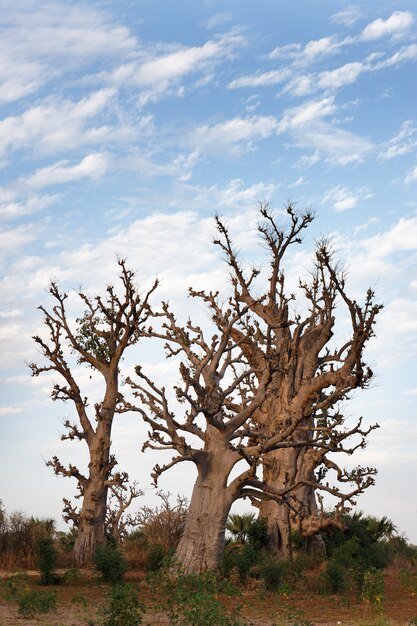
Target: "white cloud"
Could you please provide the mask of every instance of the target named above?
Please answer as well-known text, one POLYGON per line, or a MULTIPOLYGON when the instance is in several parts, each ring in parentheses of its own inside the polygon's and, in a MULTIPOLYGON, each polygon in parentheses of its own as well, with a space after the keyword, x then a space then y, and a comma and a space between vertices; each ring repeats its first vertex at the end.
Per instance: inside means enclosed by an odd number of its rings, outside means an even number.
POLYGON ((333 23, 340 24, 347 27, 352 25, 356 23, 356 21, 362 17, 362 11, 360 7, 356 5, 350 5, 339 11, 330 17, 333 23))
POLYGON ((411 183, 417 180, 417 166, 415 166, 407 175, 405 178, 404 182, 407 183, 411 183))
POLYGON ((313 155, 303 159, 302 163, 309 165, 313 164, 319 160, 322 155, 330 165, 339 165, 343 166, 352 163, 356 163, 363 162, 368 154, 373 150, 373 146, 370 141, 355 134, 328 123, 321 122, 299 130, 295 136, 295 144, 299 147, 311 149, 314 151, 313 155))
POLYGON ((273 197, 277 190, 278 186, 274 183, 265 183, 261 182, 246 187, 244 183, 241 179, 233 179, 224 186, 216 185, 209 187, 193 187, 191 188, 195 195, 195 201, 197 206, 216 207, 221 207, 228 210, 235 209, 241 210, 245 209, 252 209, 256 206, 258 202, 268 201, 273 197))
POLYGON ((196 146, 201 150, 212 152, 220 152, 226 149, 236 152, 249 147, 258 140, 267 138, 276 132, 278 128, 277 120, 271 116, 253 116, 246 118, 236 117, 226 121, 211 126, 207 125, 202 125, 195 130, 190 139, 192 145, 196 146))
POLYGON ((254 87, 252 88, 276 85, 286 79, 290 75, 290 71, 287 69, 282 69, 278 70, 274 70, 262 73, 242 76, 233 80, 228 84, 228 88, 232 89, 248 87, 254 87))
POLYGON ((98 179, 106 173, 108 165, 108 157, 104 154, 98 153, 88 155, 82 159, 80 163, 71 166, 68 161, 64 160, 38 170, 32 175, 25 180, 29 187, 38 188, 66 183, 85 178, 98 179))
POLYGON ((388 67, 396 66, 405 61, 411 61, 417 59, 417 44, 411 44, 404 47, 387 59, 383 61, 378 62, 373 68, 374 72, 388 67))
POLYGON ((279 124, 278 130, 281 132, 310 124, 322 118, 333 114, 337 110, 332 97, 328 97, 318 100, 309 101, 302 105, 288 109, 285 111, 279 124))
POLYGON ((363 245, 367 248, 367 253, 375 257, 383 258, 400 251, 412 251, 417 250, 417 217, 411 217, 409 218, 401 218, 393 227, 382 233, 370 238, 363 240, 363 245))
POLYGON ((353 63, 348 63, 340 67, 333 70, 321 72, 318 79, 318 87, 325 89, 336 89, 354 83, 357 79, 365 70, 365 66, 359 62, 351 62, 353 63))
POLYGON ((270 59, 274 60, 282 58, 286 58, 291 59, 294 65, 303 66, 312 64, 325 57, 338 53, 341 45, 335 36, 330 36, 307 42, 304 47, 300 44, 296 43, 278 47, 271 51, 269 55, 270 59))
POLYGON ((9 415, 11 415, 19 413, 22 411, 22 407, 10 406, 3 406, 5 407, 0 407, 0 416, 9 415))
POLYGON ((15 256, 19 256, 23 247, 28 243, 36 239, 37 234, 34 228, 30 225, 23 225, 12 229, 4 230, 0 231, 0 247, 1 255, 6 255, 11 253, 15 256))
POLYGON ((201 84, 213 78, 212 70, 215 65, 234 54, 236 48, 244 45, 245 41, 241 35, 231 32, 215 40, 210 40, 200 46, 178 48, 165 54, 157 53, 152 54, 144 51, 140 60, 136 60, 126 63, 107 73, 103 73, 101 77, 115 84, 127 84, 131 87, 135 86, 143 89, 140 95, 140 100, 142 104, 158 99, 167 93, 181 96, 185 93, 180 81, 188 75, 197 72, 204 74, 196 84, 201 84))
POLYGON ((388 19, 384 20, 380 18, 367 25, 361 34, 361 39, 365 41, 372 41, 385 36, 396 35, 400 34, 409 29, 414 20, 412 13, 405 11, 394 11, 388 19))
POLYGON ((12 219, 36 213, 52 205, 56 201, 57 196, 30 194, 28 197, 24 198, 15 197, 12 201, 6 201, 4 202, 0 201, 0 219, 12 219))
POLYGON ((309 75, 303 74, 294 77, 288 82, 283 89, 281 93, 289 93, 294 96, 299 97, 305 96, 310 94, 317 90, 317 82, 313 74, 309 75))
POLYGON ((70 150, 85 144, 94 144, 123 138, 128 141, 129 136, 133 139, 134 131, 130 128, 112 128, 105 125, 88 128, 87 124, 109 106, 115 95, 115 89, 101 89, 76 102, 68 100, 50 100, 28 109, 20 115, 7 117, 0 121, 0 155, 25 147, 32 151, 49 152, 54 152, 66 149, 70 150))
POLYGON ((69 69, 79 69, 82 65, 87 66, 106 58, 118 57, 132 54, 138 44, 127 28, 110 24, 106 19, 105 14, 88 7, 71 5, 58 1, 53 4, 43 1, 32 3, 13 2, 9 0, 2 2, 2 15, 7 17, 7 27, 2 29, 2 36, 0 44, 0 102, 11 102, 35 92, 41 87, 69 69))
POLYGON ((148 86, 176 79, 194 71, 207 61, 215 57, 224 52, 220 43, 210 41, 200 47, 186 48, 161 57, 146 62, 138 68, 133 78, 136 84, 143 86, 148 86))
POLYGON ((398 156, 400 156, 410 152, 417 148, 417 128, 415 124, 412 120, 406 120, 401 126, 399 132, 392 137, 386 144, 383 144, 380 153, 380 158, 383 160, 388 160, 398 156))
POLYGON ((322 204, 331 204, 336 212, 342 212, 356 207, 358 203, 371 198, 373 194, 365 186, 354 190, 350 190, 346 187, 339 185, 328 190, 323 197, 322 204))

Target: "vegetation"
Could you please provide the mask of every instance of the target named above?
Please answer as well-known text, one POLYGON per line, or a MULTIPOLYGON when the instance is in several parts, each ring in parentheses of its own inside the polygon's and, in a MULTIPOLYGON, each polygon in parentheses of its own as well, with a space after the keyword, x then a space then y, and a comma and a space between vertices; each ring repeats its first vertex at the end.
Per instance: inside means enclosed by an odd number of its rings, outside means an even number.
MULTIPOLYGON (((249 524, 247 515, 232 517, 235 527, 246 527, 244 541, 231 541, 226 548, 222 575, 212 572, 197 576, 180 574, 175 577, 172 565, 163 560, 153 567, 145 560, 142 565, 152 570, 139 595, 137 577, 144 578, 144 573, 131 571, 128 576, 133 578, 125 584, 126 566, 123 553, 129 554, 131 547, 128 536, 117 548, 112 541, 95 551, 94 560, 100 575, 100 589, 93 585, 86 574, 71 567, 60 576, 60 585, 52 578, 49 591, 37 589, 43 573, 36 579, 23 571, 4 577, 1 585, 3 598, 20 619, 40 619, 44 613, 54 612, 54 624, 66 624, 66 620, 58 617, 66 593, 78 609, 80 624, 93 626, 135 626, 142 623, 145 609, 158 622, 162 613, 170 625, 183 626, 242 626, 251 624, 253 610, 258 604, 261 615, 267 613, 270 617, 264 621, 264 626, 304 626, 318 622, 309 619, 307 597, 311 605, 325 602, 326 593, 332 596, 333 616, 326 623, 338 623, 335 618, 337 607, 361 607, 355 618, 350 617, 348 623, 391 626, 396 623, 386 615, 387 596, 392 592, 383 582, 387 575, 396 582, 398 594, 413 608, 417 586, 417 550, 408 544, 403 536, 382 531, 390 526, 390 521, 356 513, 344 516, 345 530, 328 528, 324 538, 330 556, 324 560, 309 552, 307 546, 300 548, 296 559, 278 560, 268 547, 265 523, 257 518, 249 524), (300 598, 306 602, 299 607, 300 598)), ((162 537, 168 537, 171 515, 181 516, 181 507, 164 495, 163 505, 142 513, 150 525, 156 520, 162 537)), ((134 533, 142 533, 148 554, 157 549, 159 536, 150 531, 146 539, 146 523, 134 533)), ((54 560, 49 560, 50 540, 44 542, 47 573, 53 572, 54 560)), ((66 556, 57 538, 53 544, 59 559, 66 556)), ((403 623, 413 623, 416 610, 411 610, 403 623)))
POLYGON ((145 609, 144 605, 139 600, 138 594, 133 586, 128 584, 124 585, 117 584, 106 597, 108 603, 100 612, 100 626, 137 626, 142 623, 142 615, 145 609))
POLYGON ((41 575, 41 579, 40 581, 42 585, 50 585, 59 583, 59 578, 56 572, 55 572, 58 553, 51 536, 39 537, 37 544, 38 558, 38 568, 41 575))
POLYGON ((123 583, 125 574, 127 569, 127 562, 117 547, 110 543, 104 545, 98 546, 93 554, 93 563, 97 571, 100 573, 102 581, 113 585, 117 585, 123 583))

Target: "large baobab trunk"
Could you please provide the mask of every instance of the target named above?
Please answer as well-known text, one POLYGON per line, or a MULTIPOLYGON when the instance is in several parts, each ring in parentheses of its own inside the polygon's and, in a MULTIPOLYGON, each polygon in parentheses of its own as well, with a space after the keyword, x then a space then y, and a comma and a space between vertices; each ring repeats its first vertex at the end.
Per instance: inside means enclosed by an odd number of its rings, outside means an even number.
MULTIPOLYGON (((259 502, 260 517, 266 521, 269 546, 281 559, 292 558, 292 532, 301 531, 301 521, 310 518, 317 519, 318 511, 315 488, 301 483, 305 481, 316 483, 313 466, 307 462, 307 446, 300 447, 277 449, 265 455, 262 464, 264 481, 273 488, 284 493, 294 485, 301 485, 289 493, 282 503, 272 500, 259 502)), ((270 437, 292 425, 288 418, 291 412, 290 407, 294 391, 288 377, 278 373, 273 378, 266 399, 257 415, 257 419, 264 424, 270 437)), ((299 419, 292 417, 293 422, 298 422, 299 428, 295 429, 291 436, 292 441, 308 440, 311 436, 312 418, 299 419)), ((305 538, 309 550, 324 553, 324 544, 318 533, 305 538)))
MULTIPOLYGON (((294 498, 288 497, 288 504, 282 504, 272 500, 259 502, 260 517, 266 521, 269 544, 272 549, 279 557, 284 559, 291 558, 293 554, 292 545, 292 533, 300 530, 300 524, 301 518, 317 518, 318 512, 315 490, 309 486, 302 486, 293 492, 294 498)), ((290 486, 298 483, 304 478, 311 482, 315 481, 313 476, 304 476, 305 467, 303 463, 306 451, 305 447, 273 451, 263 463, 264 481, 276 489, 286 491, 290 486)), ((324 554, 325 549, 323 540, 318 533, 306 538, 308 550, 324 554)))
POLYGON ((195 574, 218 569, 222 561, 225 537, 225 528, 228 515, 234 499, 231 493, 231 489, 227 487, 227 481, 231 470, 236 461, 236 454, 224 449, 223 455, 220 449, 217 454, 203 454, 203 459, 198 464, 198 476, 194 486, 189 509, 183 535, 175 553, 175 563, 182 573, 195 574))

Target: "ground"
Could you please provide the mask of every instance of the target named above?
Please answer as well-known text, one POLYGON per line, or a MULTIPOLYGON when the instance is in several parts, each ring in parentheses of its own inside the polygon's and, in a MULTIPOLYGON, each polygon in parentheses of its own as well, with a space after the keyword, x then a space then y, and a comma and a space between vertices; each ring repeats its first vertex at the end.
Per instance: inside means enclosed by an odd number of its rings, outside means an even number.
MULTIPOLYGON (((219 597, 227 607, 242 606, 241 614, 247 623, 256 626, 405 626, 417 623, 417 596, 415 590, 405 589, 401 582, 398 570, 390 569, 385 572, 385 595, 382 610, 378 611, 358 598, 322 595, 301 589, 289 594, 269 592, 259 589, 244 589, 239 597, 219 597)), ((29 619, 20 617, 15 603, 0 598, 0 626, 88 626, 93 624, 96 618, 98 606, 104 603, 105 594, 108 590, 108 585, 98 584, 90 572, 82 571, 80 577, 55 587, 57 594, 57 610, 52 613, 29 619)), ((170 623, 158 606, 158 597, 140 572, 129 572, 126 579, 139 589, 140 599, 148 607, 142 622, 147 625, 166 626, 170 623)), ((31 586, 36 589, 44 589, 37 584, 37 573, 29 572, 31 586)), ((2 579, 9 574, 3 573, 2 579)))

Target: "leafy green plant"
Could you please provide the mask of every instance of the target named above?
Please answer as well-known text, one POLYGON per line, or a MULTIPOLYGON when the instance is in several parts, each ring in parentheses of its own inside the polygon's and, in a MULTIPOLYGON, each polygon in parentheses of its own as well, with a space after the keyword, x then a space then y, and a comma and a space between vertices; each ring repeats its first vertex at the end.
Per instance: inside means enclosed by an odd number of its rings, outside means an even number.
POLYGON ((315 626, 312 622, 304 619, 304 610, 292 606, 288 606, 284 608, 284 617, 277 622, 274 626, 286 626, 290 624, 292 626, 315 626))
POLYGON ((56 584, 60 581, 59 577, 55 571, 56 567, 57 553, 53 540, 50 536, 43 536, 38 539, 37 544, 37 566, 42 578, 40 581, 42 585, 51 585, 56 584))
POLYGON ((100 611, 101 617, 100 626, 136 626, 142 623, 142 615, 145 610, 144 606, 139 600, 138 594, 135 588, 130 584, 124 585, 116 585, 107 596, 108 604, 100 611))
POLYGON ((266 588, 271 591, 275 591, 280 587, 283 582, 285 571, 285 562, 270 558, 263 562, 260 568, 260 576, 263 581, 266 588))
POLYGON ((241 515, 239 514, 230 514, 227 520, 226 524, 226 528, 232 535, 235 542, 243 544, 247 542, 249 537, 249 533, 253 524, 255 520, 255 513, 246 513, 241 515))
POLYGON ((362 585, 364 573, 366 569, 366 565, 364 561, 361 545, 356 537, 352 537, 334 549, 331 558, 327 561, 326 569, 323 573, 322 578, 324 585, 325 591, 334 594, 341 594, 345 593, 349 590, 360 591, 362 585))
POLYGON ((377 608, 382 608, 384 597, 384 579, 382 571, 375 568, 371 568, 365 571, 362 588, 362 598, 365 602, 369 602, 377 608))
POLYGON ((65 584, 69 584, 74 583, 80 580, 81 576, 80 570, 77 568, 68 568, 64 573, 62 577, 62 579, 65 584))
POLYGON ((113 544, 106 544, 97 548, 93 555, 93 563, 97 571, 100 573, 102 581, 113 585, 120 584, 124 581, 124 576, 127 569, 127 563, 120 551, 113 544))
POLYGON ((399 572, 399 576, 401 585, 405 591, 411 592, 413 595, 417 594, 417 578, 415 574, 408 569, 402 568, 399 572))
POLYGON ((240 547, 236 546, 232 546, 225 551, 223 559, 223 571, 226 576, 228 576, 232 570, 238 573, 241 584, 242 582, 243 584, 253 568, 258 562, 259 552, 250 542, 240 547))
POLYGON ((37 614, 46 614, 56 609, 56 591, 48 591, 28 590, 18 597, 18 604, 19 614, 23 617, 33 617, 37 614))
POLYGON ((245 626, 240 617, 240 608, 236 608, 232 612, 228 613, 223 605, 216 596, 219 592, 235 596, 240 592, 228 580, 223 578, 214 572, 208 572, 199 576, 195 575, 180 575, 173 581, 167 572, 163 573, 159 572, 154 575, 154 584, 156 583, 161 593, 161 609, 168 614, 170 626, 245 626))
POLYGON ((3 593, 7 601, 16 601, 22 594, 30 590, 29 583, 29 577, 26 572, 20 571, 13 574, 2 581, 2 585, 3 593))

